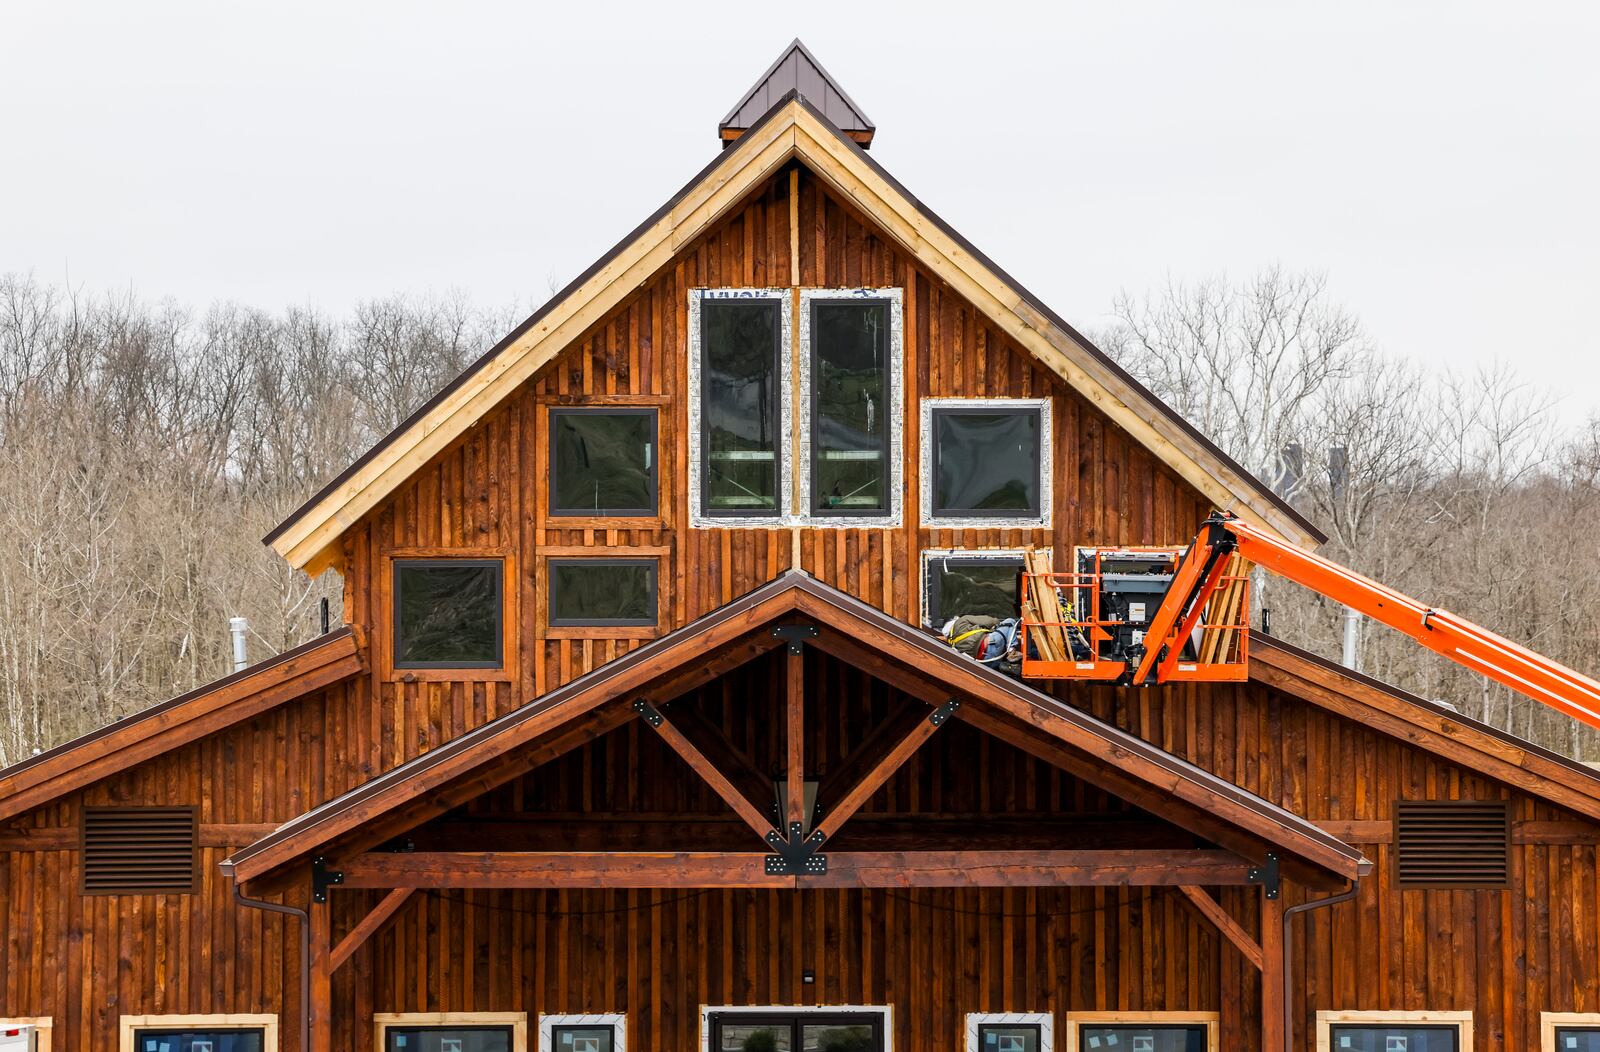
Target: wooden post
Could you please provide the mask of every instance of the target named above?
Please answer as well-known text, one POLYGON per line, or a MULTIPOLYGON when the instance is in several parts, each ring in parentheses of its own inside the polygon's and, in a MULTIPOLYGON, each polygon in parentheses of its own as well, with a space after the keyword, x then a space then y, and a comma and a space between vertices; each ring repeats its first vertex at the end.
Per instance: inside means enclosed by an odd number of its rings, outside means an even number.
POLYGON ((1262 1052, 1288 1052, 1285 1024, 1286 1005, 1289 994, 1285 986, 1283 964, 1283 900, 1266 898, 1264 891, 1261 900, 1261 949, 1263 958, 1262 979, 1262 1052))
POLYGON ((312 902, 309 907, 309 919, 311 939, 310 969, 311 973, 309 1014, 311 1034, 311 1049, 307 1052, 332 1052, 331 1024, 331 904, 312 902))
POLYGON ((786 836, 797 838, 804 834, 794 831, 804 825, 804 751, 803 747, 804 711, 803 646, 790 647, 786 655, 787 747, 786 797, 786 827, 783 831, 786 836))

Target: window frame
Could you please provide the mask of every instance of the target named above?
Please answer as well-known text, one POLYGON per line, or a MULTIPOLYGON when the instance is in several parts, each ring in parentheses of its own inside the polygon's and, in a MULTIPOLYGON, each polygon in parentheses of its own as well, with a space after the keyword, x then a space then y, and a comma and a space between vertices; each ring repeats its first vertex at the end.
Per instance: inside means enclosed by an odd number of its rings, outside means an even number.
POLYGON ((390 593, 388 647, 389 668, 398 677, 455 679, 464 678, 453 674, 460 671, 470 671, 482 678, 508 678, 512 675, 511 658, 515 648, 511 645, 510 632, 514 621, 511 591, 506 584, 514 579, 511 556, 503 550, 395 549, 385 553, 385 582, 390 593), (400 564, 447 565, 493 565, 498 573, 499 601, 496 610, 499 657, 493 662, 400 662, 402 592, 399 583, 400 564))
POLYGON ((1053 465, 1052 461, 1053 403, 1051 398, 986 398, 941 397, 922 399, 920 405, 920 470, 921 518, 926 527, 944 529, 1050 529, 1053 508, 1053 465), (1039 416, 1038 505, 1035 514, 1019 514, 1016 509, 1002 509, 992 513, 965 511, 941 513, 935 507, 939 463, 936 425, 942 416, 953 414, 978 414, 1019 413, 1035 411, 1039 416))
POLYGON ((1039 1052, 1054 1052, 1054 1015, 1048 1012, 968 1012, 965 1017, 965 1052, 982 1052, 980 1038, 982 1029, 989 1026, 1016 1027, 1033 1027, 1039 1032, 1039 1052))
POLYGON ((818 288, 800 289, 800 380, 797 478, 794 488, 801 505, 794 510, 794 521, 807 526, 842 528, 895 528, 902 523, 905 395, 903 336, 903 289, 896 287, 818 288), (889 308, 889 328, 886 338, 885 494, 887 498, 885 509, 856 512, 816 510, 812 488, 817 445, 814 423, 818 417, 816 383, 816 358, 812 351, 815 309, 818 304, 885 301, 889 308))
POLYGON ((625 1013, 578 1013, 574 1014, 539 1014, 538 1019, 538 1052, 559 1052, 554 1045, 554 1033, 557 1028, 610 1026, 613 1031, 613 1052, 626 1052, 627 1026, 627 1017, 625 1013))
POLYGON ((119 1020, 119 1052, 136 1052, 138 1032, 142 1030, 216 1030, 261 1031, 263 1052, 279 1052, 279 1016, 272 1013, 247 1014, 227 1013, 202 1014, 122 1015, 119 1020))
POLYGON ((1558 1030, 1569 1027, 1587 1029, 1600 1029, 1600 1013, 1556 1012, 1541 1012, 1541 1052, 1560 1052, 1557 1042, 1558 1030))
POLYGON ((660 406, 655 405, 574 403, 546 404, 544 454, 547 467, 543 515, 557 528, 574 528, 581 520, 602 520, 607 528, 617 528, 617 520, 644 520, 654 523, 661 521, 660 484, 662 455, 660 406), (651 507, 644 509, 558 510, 555 504, 557 486, 556 427, 559 416, 644 416, 650 418, 652 451, 649 479, 651 507))
POLYGON ((0 1029, 12 1027, 29 1027, 33 1029, 36 1040, 33 1052, 50 1052, 52 1044, 53 1016, 33 1017, 0 1017, 0 1029))
POLYGON ((542 627, 547 638, 594 638, 652 638, 659 629, 661 622, 661 593, 659 581, 662 553, 640 549, 628 550, 581 549, 576 551, 564 550, 562 554, 547 554, 543 560, 543 572, 540 576, 542 627), (648 565, 652 567, 650 594, 654 612, 650 622, 639 619, 604 619, 596 621, 579 621, 555 616, 554 608, 557 598, 555 568, 560 565, 648 565))
POLYGON ((779 1018, 799 1018, 807 1015, 820 1017, 824 1020, 860 1015, 877 1017, 882 1052, 893 1052, 893 1007, 886 1005, 828 1005, 824 1006, 774 1005, 702 1005, 700 1013, 700 1052, 716 1052, 713 1038, 721 1016, 736 1015, 748 1017, 752 1021, 779 1018))
POLYGON ((1018 568, 1019 572, 1025 572, 1026 556, 1024 549, 947 549, 928 548, 921 551, 920 582, 921 593, 919 610, 922 625, 932 624, 934 589, 932 585, 931 566, 935 561, 964 562, 998 562, 1014 560, 1021 564, 1018 568))
POLYGON ((1400 1011, 1319 1010, 1316 1015, 1316 1052, 1333 1052, 1331 1029, 1335 1025, 1353 1025, 1351 1026, 1393 1024, 1424 1026, 1456 1026, 1458 1035, 1458 1052, 1473 1052, 1473 1015, 1472 1011, 1438 1011, 1434 1010, 1400 1011))
POLYGON ((793 298, 789 288, 745 288, 699 288, 689 290, 688 325, 688 420, 689 478, 688 501, 691 526, 714 528, 774 528, 792 525, 793 442, 780 440, 775 451, 775 479, 777 507, 772 513, 754 514, 739 511, 707 512, 703 481, 710 433, 703 426, 704 377, 702 331, 702 305, 709 300, 770 300, 778 302, 780 329, 777 353, 778 373, 778 436, 793 435, 793 354, 793 298))
POLYGON ((439 1013, 377 1013, 373 1014, 374 1052, 384 1052, 388 1028, 506 1027, 512 1030, 512 1052, 528 1052, 527 1012, 443 1012, 439 1013))
POLYGON ((1220 1013, 1204 1011, 1156 1011, 1130 1012, 1067 1012, 1063 1052, 1078 1052, 1081 1044, 1081 1031, 1083 1027, 1116 1026, 1137 1026, 1143 1024, 1183 1026, 1204 1026, 1206 1030, 1207 1052, 1219 1052, 1220 1013))

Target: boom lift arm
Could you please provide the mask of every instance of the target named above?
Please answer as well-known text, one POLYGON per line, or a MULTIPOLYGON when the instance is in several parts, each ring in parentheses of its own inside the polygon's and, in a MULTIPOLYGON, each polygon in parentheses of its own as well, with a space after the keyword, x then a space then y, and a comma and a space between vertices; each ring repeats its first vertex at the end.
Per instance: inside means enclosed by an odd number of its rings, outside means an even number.
MULTIPOLYGON (((1413 637, 1417 642, 1520 693, 1600 729, 1600 683, 1453 614, 1429 606, 1319 556, 1288 543, 1232 515, 1220 514, 1211 516, 1180 561, 1168 591, 1150 623, 1147 640, 1184 639, 1197 626, 1234 553, 1279 576, 1312 589, 1379 622, 1413 637)), ((1177 646, 1151 646, 1143 653, 1130 678, 1135 686, 1167 680, 1181 659, 1177 646)))

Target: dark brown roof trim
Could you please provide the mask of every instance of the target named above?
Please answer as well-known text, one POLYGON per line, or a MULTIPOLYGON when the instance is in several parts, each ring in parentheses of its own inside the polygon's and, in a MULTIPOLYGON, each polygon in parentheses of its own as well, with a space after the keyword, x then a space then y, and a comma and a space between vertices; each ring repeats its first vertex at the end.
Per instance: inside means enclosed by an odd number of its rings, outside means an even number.
POLYGON ((804 96, 794 91, 787 92, 742 136, 705 167, 661 207, 540 308, 321 489, 262 539, 268 545, 414 424, 572 294, 682 200, 733 151, 744 147, 755 131, 774 118, 787 103, 795 99, 884 180, 890 184, 935 225, 1010 286, 1026 302, 1072 338, 1187 435, 1254 488, 1259 494, 1321 544, 1327 536, 1292 506, 1224 452, 1168 404, 1158 398, 1120 366, 912 194, 804 96))
MULTIPOLYGON (((831 89, 858 120, 847 131, 875 132, 875 125, 860 107, 809 50, 799 38, 795 39, 762 74, 718 124, 719 131, 742 127, 735 123, 746 106, 767 83, 793 52, 799 52, 821 77, 827 88, 831 89)), ((796 94, 796 89, 787 92, 785 96, 796 94)))
MULTIPOLYGON (((1074 725, 1186 781, 1197 784, 1338 857, 1354 869, 1368 865, 1361 852, 1299 816, 1089 714, 968 659, 934 639, 802 571, 791 571, 706 615, 588 673, 526 705, 384 773, 285 823, 272 833, 235 853, 221 865, 231 874, 235 865, 281 843, 311 833, 315 828, 384 790, 413 778, 458 754, 482 747, 507 730, 555 708, 576 695, 702 633, 791 592, 803 592, 920 650, 932 664, 957 665, 962 673, 976 675, 1015 698, 1074 725)), ((768 622, 752 622, 752 631, 768 622)), ((772 616, 787 616, 788 607, 772 616)))
POLYGON ((314 650, 350 636, 353 630, 347 625, 263 661, 113 722, 5 768, 0 768, 0 783, 18 774, 108 736, 121 732, 185 704, 262 673, 314 650))

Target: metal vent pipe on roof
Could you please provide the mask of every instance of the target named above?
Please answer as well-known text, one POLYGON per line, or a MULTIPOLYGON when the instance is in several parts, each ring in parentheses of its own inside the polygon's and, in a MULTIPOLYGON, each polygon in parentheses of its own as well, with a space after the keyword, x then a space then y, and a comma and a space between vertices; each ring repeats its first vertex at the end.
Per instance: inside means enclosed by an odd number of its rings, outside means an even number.
POLYGON ((246 668, 249 664, 247 656, 247 636, 248 622, 246 618, 236 616, 229 619, 230 632, 232 638, 233 660, 233 672, 239 672, 246 668))

